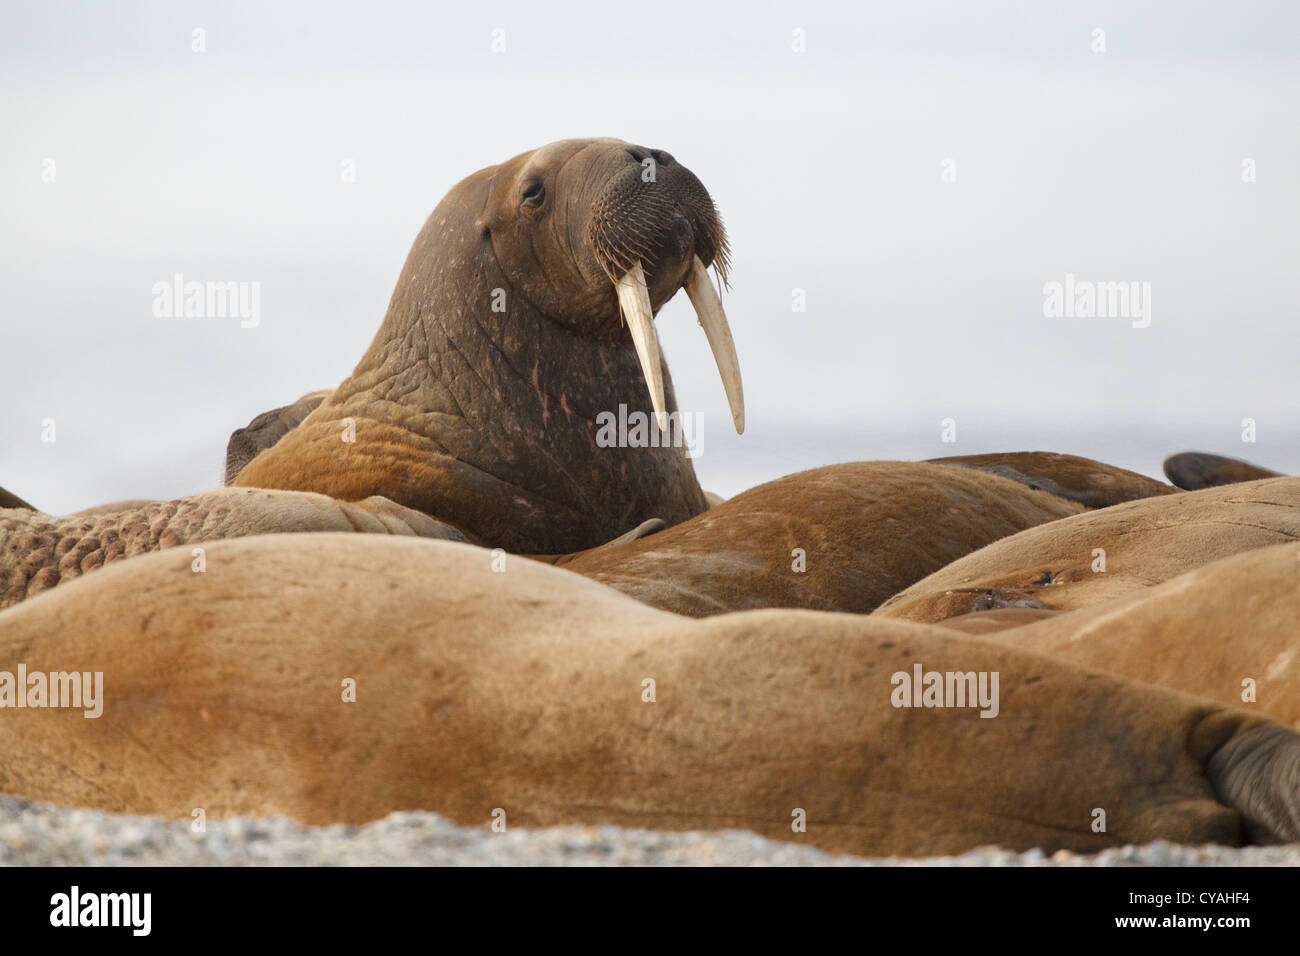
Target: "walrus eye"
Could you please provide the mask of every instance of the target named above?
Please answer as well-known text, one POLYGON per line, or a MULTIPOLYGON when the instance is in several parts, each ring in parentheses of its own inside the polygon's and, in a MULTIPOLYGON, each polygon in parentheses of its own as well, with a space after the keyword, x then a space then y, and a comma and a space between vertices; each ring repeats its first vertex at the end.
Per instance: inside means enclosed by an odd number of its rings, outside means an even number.
POLYGON ((534 180, 527 185, 521 197, 521 204, 527 206, 535 207, 540 205, 543 200, 545 192, 544 183, 540 180, 534 180))

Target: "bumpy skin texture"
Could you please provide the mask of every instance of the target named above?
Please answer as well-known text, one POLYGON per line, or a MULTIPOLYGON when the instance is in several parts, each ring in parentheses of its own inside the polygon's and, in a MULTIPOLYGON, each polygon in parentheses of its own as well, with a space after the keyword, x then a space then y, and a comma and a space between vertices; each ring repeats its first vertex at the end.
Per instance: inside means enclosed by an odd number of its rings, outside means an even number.
MULTIPOLYGON (((1232 706, 1243 706, 1243 678, 1254 681, 1255 700, 1245 706, 1300 727, 1300 542, 1256 549, 1205 565, 1154 587, 1068 613, 1061 613, 992 635, 998 641, 1080 665, 1100 668, 1134 679, 1195 694, 1232 706)), ((1008 613, 994 611, 967 615, 944 624, 1008 613)))
POLYGON ((792 475, 751 489, 678 526, 632 542, 561 558, 557 563, 656 607, 695 617, 767 606, 866 613, 905 587, 963 555, 1019 530, 1079 513, 1079 506, 999 477, 967 469, 925 463, 869 462, 830 466, 792 475), (794 549, 804 550, 805 570, 795 571, 794 549))
POLYGON ((1185 490, 1194 490, 1279 476, 1279 473, 1239 460, 1207 453, 1185 452, 1167 458, 1163 465, 1165 473, 1173 484, 1185 490))
POLYGON ((652 609, 575 574, 509 557, 506 573, 494 573, 489 551, 445 542, 328 534, 232 540, 210 546, 207 574, 190 574, 187 556, 161 552, 95 574, 0 615, 0 668, 103 670, 106 703, 98 720, 70 710, 12 709, 0 740, 0 790, 37 800, 185 818, 199 805, 215 816, 282 813, 313 823, 364 822, 398 810, 431 809, 464 824, 485 824, 502 807, 511 826, 606 823, 664 829, 748 828, 770 837, 867 855, 956 852, 982 845, 1086 851, 1130 842, 1237 843, 1255 826, 1260 839, 1296 839, 1295 734, 1238 710, 931 627, 856 615, 764 610, 695 620, 652 609), (1000 672, 1000 715, 988 720, 965 708, 895 709, 890 676, 918 663, 929 669, 1000 672), (792 833, 792 809, 807 810, 807 833, 792 833), (1095 806, 1107 809, 1106 833, 1091 831, 1095 806), (356 702, 339 700, 345 677, 356 680, 356 702), (655 702, 641 699, 646 678, 655 680, 655 702))
POLYGON ((330 394, 330 390, 320 390, 306 394, 293 403, 259 414, 248 425, 234 431, 228 440, 224 479, 224 485, 231 485, 246 465, 262 451, 275 445, 283 436, 296 427, 330 394))
POLYGON ((1259 547, 1300 540, 1300 478, 1278 478, 1130 502, 1027 530, 987 546, 956 561, 892 597, 873 613, 881 616, 935 623, 973 611, 1012 606, 1073 610, 1155 585, 1213 561, 1259 547), (1094 571, 1099 549, 1104 551, 1105 571, 1094 571))
MULTIPOLYGON (((618 245, 620 232, 651 237, 643 252, 652 306, 656 310, 679 289, 694 258, 726 265, 718 219, 697 178, 662 153, 655 183, 642 183, 641 149, 616 140, 573 140, 547 146, 466 178, 439 203, 413 244, 379 333, 351 376, 297 427, 252 460, 235 480, 236 485, 312 490, 350 501, 377 493, 453 524, 483 544, 523 553, 558 554, 599 545, 656 516, 673 525, 705 511, 708 505, 683 448, 597 447, 599 413, 650 408, 647 389, 630 333, 621 322, 614 285, 599 250, 618 245), (536 209, 521 206, 520 194, 536 181, 545 184, 545 201, 536 209), (340 440, 348 419, 355 423, 355 442, 340 440)), ((662 362, 668 411, 677 409, 666 364, 662 362)))
POLYGON ((972 468, 1007 478, 1081 504, 1089 508, 1100 508, 1134 500, 1175 493, 1177 489, 1137 473, 1074 455, 1044 452, 1022 452, 973 455, 930 459, 935 463, 972 468))
POLYGON ((318 494, 247 489, 222 489, 166 502, 150 502, 124 510, 101 513, 83 512, 60 518, 33 511, 0 510, 0 607, 7 607, 111 562, 168 548, 226 538, 285 532, 346 531, 423 536, 464 541, 456 529, 380 497, 354 503, 338 502, 318 494))

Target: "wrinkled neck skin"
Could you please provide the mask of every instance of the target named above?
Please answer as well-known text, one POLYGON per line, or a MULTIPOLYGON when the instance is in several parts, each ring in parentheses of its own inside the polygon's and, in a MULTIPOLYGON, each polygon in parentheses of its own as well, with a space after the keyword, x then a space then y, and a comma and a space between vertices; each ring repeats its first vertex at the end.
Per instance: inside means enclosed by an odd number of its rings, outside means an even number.
MULTIPOLYGON (((513 289, 477 219, 493 169, 467 178, 435 209, 411 248, 380 331, 349 379, 293 432, 252 461, 237 484, 317 491, 350 501, 378 494, 457 526, 480 543, 521 553, 560 553, 596 546, 655 516, 675 525, 708 507, 684 448, 597 447, 597 415, 603 411, 650 411, 645 382, 629 332, 615 324, 600 335, 584 335, 541 313, 513 289), (347 418, 355 423, 355 441, 347 441, 347 418)), ((677 407, 665 366, 666 398, 670 412, 677 407)), ((609 298, 612 315, 618 309, 612 289, 609 298)))

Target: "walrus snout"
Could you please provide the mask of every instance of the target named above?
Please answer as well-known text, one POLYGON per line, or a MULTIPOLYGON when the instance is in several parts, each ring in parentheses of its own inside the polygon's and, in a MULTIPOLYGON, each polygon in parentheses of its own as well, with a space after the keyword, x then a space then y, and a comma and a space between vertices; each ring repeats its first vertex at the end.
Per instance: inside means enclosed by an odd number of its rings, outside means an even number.
POLYGON ((621 154, 632 161, 618 163, 593 205, 587 232, 587 243, 602 271, 615 285, 620 311, 628 326, 643 371, 660 428, 666 429, 668 417, 654 313, 681 288, 685 288, 707 337, 721 375, 737 432, 744 430, 743 388, 733 339, 718 292, 706 273, 711 265, 722 284, 726 284, 728 245, 721 219, 707 190, 696 176, 665 152, 623 145, 621 154))
POLYGON ((663 303, 669 299, 684 285, 695 255, 695 230, 689 219, 679 213, 673 216, 667 230, 650 251, 649 257, 643 261, 652 303, 663 303))
POLYGON ((639 164, 643 164, 647 157, 651 158, 660 166, 668 166, 674 162, 674 158, 666 151, 633 146, 625 151, 639 164))
POLYGON ((681 287, 693 258, 697 256, 706 267, 714 267, 725 282, 729 259, 728 244, 721 218, 708 191, 697 177, 665 151, 629 145, 623 152, 628 161, 620 163, 593 205, 588 237, 602 269, 615 282, 640 260, 648 278, 655 280, 651 298, 660 304, 654 292, 666 293, 665 299, 681 287), (676 274, 677 282, 668 282, 667 276, 676 274), (657 279, 665 277, 662 287, 657 279))

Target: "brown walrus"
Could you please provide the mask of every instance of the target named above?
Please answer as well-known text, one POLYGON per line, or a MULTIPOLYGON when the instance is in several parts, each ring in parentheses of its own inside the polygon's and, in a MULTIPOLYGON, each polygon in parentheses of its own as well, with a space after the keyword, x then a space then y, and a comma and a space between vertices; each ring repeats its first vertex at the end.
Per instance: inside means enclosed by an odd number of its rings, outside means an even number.
MULTIPOLYGON (((711 198, 695 176, 666 153, 604 138, 558 142, 469 176, 438 205, 412 247, 380 331, 355 371, 337 390, 310 393, 291 404, 263 414, 232 435, 227 449, 226 484, 324 493, 342 503, 383 497, 455 526, 457 536, 517 551, 567 551, 599 544, 650 522, 677 523, 710 506, 698 485, 654 328, 653 313, 681 287, 687 290, 717 361, 738 430, 743 428, 743 393, 734 346, 719 297, 706 276, 709 265, 725 280, 728 244, 711 198), (605 443, 602 415, 632 421, 633 436, 652 445, 605 443)), ((0 570, 10 601, 21 599, 30 580, 40 589, 108 560, 160 546, 163 535, 132 534, 129 548, 100 538, 156 521, 153 510, 181 507, 196 525, 282 531, 318 529, 319 522, 278 521, 270 529, 258 508, 246 517, 226 513, 248 499, 197 495, 180 501, 96 507, 103 520, 11 512, 0 526, 0 570), (222 513, 209 521, 201 515, 207 502, 220 502, 222 513)))
POLYGON ((1240 460, 1208 453, 1185 452, 1168 457, 1163 464, 1164 472, 1173 484, 1185 490, 1194 490, 1279 476, 1279 472, 1272 471, 1240 460))
POLYGON ((667 154, 611 138, 560 141, 473 174, 454 187, 435 209, 411 249, 380 330, 353 373, 296 427, 250 461, 235 478, 235 485, 317 491, 347 501, 378 494, 456 525, 475 541, 521 553, 563 553, 599 545, 651 518, 673 525, 705 511, 708 506, 682 442, 676 403, 654 329, 653 314, 681 288, 687 289, 716 357, 738 430, 743 428, 743 397, 734 344, 717 294, 705 270, 712 265, 725 282, 728 244, 713 201, 697 177, 667 154), (601 442, 601 416, 642 415, 641 431, 628 444, 601 442), (642 437, 653 447, 632 447, 642 437))
POLYGON ((1047 452, 1019 452, 982 454, 929 459, 934 463, 972 468, 1007 478, 1094 509, 1155 496, 1176 493, 1177 489, 1140 474, 1079 456, 1047 452))
POLYGON ((658 611, 567 571, 514 557, 496 574, 491 552, 468 545, 371 535, 265 535, 213 543, 204 574, 192 573, 187 555, 164 551, 116 564, 0 614, 0 672, 102 671, 102 691, 84 709, 6 709, 0 743, 0 791, 44 801, 187 818, 199 807, 212 816, 286 814, 312 823, 363 822, 397 810, 432 809, 463 823, 537 826, 580 822, 669 829, 741 829, 859 855, 953 853, 983 845, 1084 851, 1157 839, 1188 843, 1276 842, 1300 839, 1300 735, 1246 712, 938 628, 865 616, 760 610, 696 620, 658 611), (988 706, 904 707, 898 693, 915 669, 1000 677, 988 706))
POLYGON ((998 541, 957 560, 887 600, 874 614, 915 621, 936 622, 972 612, 1011 606, 1072 610, 1157 584, 1212 561, 1255 548, 1300 539, 1300 478, 1276 478, 1132 501, 1035 527, 998 541))
POLYGON ((967 553, 1017 531, 1078 513, 1080 506, 1007 479, 972 470, 925 463, 865 462, 829 466, 795 474, 755 487, 676 527, 614 547, 602 547, 558 558, 556 564, 594 579, 656 607, 695 617, 767 606, 866 613, 905 587, 967 553))

